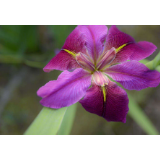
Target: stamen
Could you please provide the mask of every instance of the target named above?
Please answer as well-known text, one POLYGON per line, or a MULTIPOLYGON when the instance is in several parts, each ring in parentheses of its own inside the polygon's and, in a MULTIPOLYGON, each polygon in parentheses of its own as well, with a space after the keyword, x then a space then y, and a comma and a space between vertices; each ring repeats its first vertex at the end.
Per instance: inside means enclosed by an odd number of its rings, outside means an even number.
POLYGON ((77 55, 75 53, 70 51, 66 49, 62 49, 65 51, 75 57, 77 55))
POLYGON ((103 94, 104 102, 106 102, 106 90, 105 86, 100 87, 102 88, 102 89, 103 94))
POLYGON ((99 70, 103 70, 104 68, 108 67, 109 64, 115 59, 116 55, 116 51, 114 47, 113 47, 108 51, 107 52, 101 59, 97 66, 97 67, 99 70))
POLYGON ((116 50, 116 54, 118 52, 128 44, 124 44, 122 45, 118 48, 116 50))
POLYGON ((90 60, 89 57, 82 53, 78 53, 76 56, 76 60, 79 65, 86 70, 92 72, 95 70, 94 66, 90 60))

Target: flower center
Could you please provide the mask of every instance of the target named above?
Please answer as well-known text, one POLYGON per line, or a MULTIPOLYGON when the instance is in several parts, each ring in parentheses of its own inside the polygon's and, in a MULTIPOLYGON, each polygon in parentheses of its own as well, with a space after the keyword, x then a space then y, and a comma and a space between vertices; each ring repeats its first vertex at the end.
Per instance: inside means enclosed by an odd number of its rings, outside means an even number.
POLYGON ((92 74, 92 79, 95 84, 99 86, 103 86, 108 85, 109 81, 109 79, 105 74, 105 73, 97 71, 92 74))
POLYGON ((98 59, 97 62, 97 66, 98 70, 103 71, 110 66, 114 59, 115 59, 116 55, 116 51, 114 47, 111 48, 111 49, 107 51, 102 53, 98 59))
POLYGON ((116 55, 116 50, 114 47, 112 48, 111 49, 107 51, 102 53, 96 61, 96 63, 93 62, 91 58, 87 55, 82 53, 78 53, 76 56, 76 59, 79 65, 85 70, 91 73, 92 75, 93 80, 96 84, 100 86, 104 86, 104 85, 108 84, 109 80, 107 76, 103 73, 105 69, 109 67, 114 59, 115 59, 116 55))
POLYGON ((115 59, 116 55, 116 50, 113 46, 111 49, 107 51, 102 53, 96 61, 94 64, 93 60, 87 55, 82 53, 81 52, 76 55, 76 59, 79 65, 84 69, 92 73, 96 72, 97 71, 101 71, 103 72, 106 68, 110 66, 113 60, 115 59))

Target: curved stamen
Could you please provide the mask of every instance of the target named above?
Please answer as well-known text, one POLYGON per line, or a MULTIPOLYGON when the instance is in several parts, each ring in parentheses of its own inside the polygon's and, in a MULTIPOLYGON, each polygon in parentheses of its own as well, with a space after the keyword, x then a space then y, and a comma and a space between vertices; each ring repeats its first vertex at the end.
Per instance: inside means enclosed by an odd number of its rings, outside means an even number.
POLYGON ((75 53, 66 49, 61 49, 75 57, 77 55, 75 53))
POLYGON ((89 57, 82 53, 78 53, 76 56, 76 60, 79 65, 86 70, 92 72, 95 70, 94 64, 90 61, 89 57))
POLYGON ((107 50, 107 53, 102 56, 101 59, 97 65, 98 70, 103 70, 105 68, 115 59, 116 55, 116 50, 113 46, 108 52, 107 50))

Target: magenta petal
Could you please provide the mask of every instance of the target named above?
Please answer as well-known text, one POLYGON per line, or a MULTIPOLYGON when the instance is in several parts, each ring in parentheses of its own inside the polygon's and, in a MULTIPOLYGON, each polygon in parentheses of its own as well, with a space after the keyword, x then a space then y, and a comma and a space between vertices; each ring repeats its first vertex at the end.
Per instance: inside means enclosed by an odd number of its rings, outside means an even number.
POLYGON ((107 92, 106 105, 106 116, 105 118, 109 121, 120 121, 124 123, 126 122, 126 117, 129 110, 128 106, 129 100, 126 92, 121 87, 117 86, 117 84, 111 81, 110 81, 109 85, 106 87, 107 91, 105 92, 107 92))
POLYGON ((65 42, 63 47, 61 48, 77 53, 79 52, 86 53, 86 43, 91 41, 90 34, 87 27, 85 26, 80 26, 82 25, 78 26, 71 32, 71 33, 67 38, 65 42))
POLYGON ((149 42, 144 41, 140 41, 142 42, 128 44, 128 45, 124 47, 121 51, 118 52, 115 59, 112 63, 113 64, 126 61, 127 60, 136 60, 138 61, 143 59, 149 56, 155 51, 157 47, 153 44, 149 42))
POLYGON ((135 40, 129 35, 125 33, 120 31, 116 26, 111 26, 108 32, 108 34, 106 40, 106 46, 104 46, 108 49, 106 50, 110 50, 112 47, 116 48, 116 49, 125 44, 131 43, 135 43, 135 40))
POLYGON ((149 87, 156 87, 159 85, 160 81, 160 73, 157 71, 153 70, 149 70, 145 65, 140 63, 136 61, 130 61, 128 62, 124 62, 124 63, 113 66, 106 69, 105 72, 108 75, 114 80, 120 83, 124 86, 124 88, 131 90, 140 90, 149 87))
POLYGON ((127 34, 122 32, 115 26, 111 26, 111 27, 108 32, 108 37, 107 35, 105 50, 108 50, 112 48, 113 47, 117 48, 116 49, 125 44, 127 45, 123 47, 119 50, 114 61, 113 60, 113 64, 126 61, 129 60, 138 60, 138 61, 143 59, 149 56, 155 51, 157 47, 153 44, 149 42, 144 41, 136 43, 134 39, 130 36, 127 34))
POLYGON ((130 60, 136 60, 138 61, 146 58, 152 54, 157 48, 153 43, 145 41, 140 41, 142 42, 139 42, 135 44, 133 44, 126 46, 126 48, 125 52, 130 52, 132 53, 130 57, 130 60))
POLYGON ((69 70, 73 69, 80 68, 80 67, 77 63, 74 56, 71 54, 70 54, 63 50, 64 49, 69 51, 75 54, 75 55, 79 53, 80 52, 84 54, 85 54, 93 59, 97 57, 102 52, 103 48, 103 42, 105 41, 107 33, 107 29, 108 30, 106 26, 77 26, 71 33, 66 40, 64 46, 62 47, 62 51, 55 56, 44 68, 43 70, 46 72, 49 72, 54 69, 63 71, 64 70, 69 70))
POLYGON ((87 48, 91 54, 94 60, 96 60, 102 53, 104 44, 103 44, 107 36, 108 29, 107 26, 103 25, 91 25, 87 27, 89 28, 87 29, 89 29, 92 40, 92 42, 91 43, 87 45, 87 48))
POLYGON ((102 116, 103 112, 102 114, 103 110, 103 94, 100 86, 95 85, 93 86, 89 89, 87 91, 85 97, 81 100, 79 101, 85 109, 89 112, 96 114, 100 116, 102 116))
POLYGON ((107 95, 106 96, 106 103, 104 103, 103 97, 103 93, 101 89, 101 87, 95 85, 87 91, 86 96, 80 102, 85 109, 89 112, 93 113, 105 118, 108 121, 119 121, 125 123, 126 121, 126 116, 128 112, 129 108, 128 107, 128 101, 129 103, 128 97, 125 91, 121 88, 115 83, 110 81, 108 85, 106 88, 107 95))
POLYGON ((79 25, 81 26, 77 26, 74 31, 70 34, 66 40, 65 45, 64 43, 63 49, 66 49, 72 51, 76 53, 80 52, 84 54, 90 55, 93 59, 99 55, 96 54, 99 54, 101 50, 102 52, 103 46, 103 42, 105 41, 107 34, 108 29, 106 26, 96 25, 87 26, 79 25))
POLYGON ((70 54, 63 50, 64 49, 65 49, 76 54, 80 52, 87 54, 86 53, 86 42, 90 40, 87 39, 87 32, 89 32, 87 27, 85 26, 77 26, 71 33, 67 38, 65 42, 62 50, 54 57, 51 60, 43 69, 45 72, 49 72, 55 69, 58 70, 62 70, 60 71, 67 70, 73 70, 71 69, 81 68, 77 62, 74 56, 70 54))
POLYGON ((39 102, 42 104, 42 105, 47 107, 54 108, 59 108, 69 106, 77 102, 78 101, 85 95, 86 91, 91 84, 91 75, 87 72, 82 69, 77 69, 72 72, 66 71, 64 71, 58 78, 58 80, 49 82, 44 86, 39 89, 37 93, 39 97, 40 96, 44 98, 39 102))
POLYGON ((37 91, 37 95, 42 98, 44 98, 52 93, 53 89, 53 87, 51 87, 56 85, 56 80, 52 80, 54 81, 50 81, 43 86, 37 91))
POLYGON ((50 60, 50 62, 42 69, 46 72, 49 72, 53 70, 62 70, 60 71, 66 70, 70 70, 78 68, 81 68, 73 56, 66 52, 62 50, 63 51, 61 51, 54 57, 50 60))

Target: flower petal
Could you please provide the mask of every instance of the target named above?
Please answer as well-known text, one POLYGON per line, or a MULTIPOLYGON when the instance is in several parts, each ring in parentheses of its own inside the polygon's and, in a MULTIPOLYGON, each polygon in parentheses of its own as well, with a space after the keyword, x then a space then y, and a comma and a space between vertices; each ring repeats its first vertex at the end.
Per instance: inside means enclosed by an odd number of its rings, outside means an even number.
POLYGON ((88 30, 87 27, 83 26, 77 26, 71 33, 67 38, 61 51, 54 57, 51 60, 44 68, 43 70, 46 72, 49 72, 55 69, 58 70, 62 70, 60 71, 67 70, 73 70, 71 69, 81 68, 77 62, 74 55, 75 55, 80 52, 85 53, 86 53, 86 43, 87 39, 85 34, 89 31, 88 30))
POLYGON ((52 93, 53 89, 53 86, 57 85, 56 84, 56 80, 52 80, 54 81, 50 81, 43 86, 37 91, 37 95, 42 98, 44 98, 52 93))
POLYGON ((93 86, 87 90, 85 97, 81 100, 79 101, 85 109, 89 112, 96 114, 100 116, 102 116, 103 112, 102 114, 103 110, 103 94, 100 86, 95 85, 93 86))
POLYGON ((113 66, 110 67, 105 70, 105 73, 111 77, 114 80, 120 83, 124 86, 124 88, 131 90, 140 90, 149 87, 156 87, 159 85, 160 81, 160 73, 157 71, 153 70, 149 70, 145 65, 140 63, 136 61, 130 61, 128 62, 124 62, 124 63, 113 66))
POLYGON ((71 33, 67 38, 65 42, 63 47, 61 48, 77 53, 79 52, 86 53, 86 46, 85 46, 88 41, 90 41, 89 37, 88 36, 89 32, 88 34, 88 28, 85 26, 80 26, 82 25, 78 26, 71 32, 71 33))
POLYGON ((44 98, 39 102, 42 104, 42 105, 47 107, 54 108, 59 108, 69 106, 77 102, 78 101, 85 95, 86 91, 91 84, 91 75, 87 72, 82 69, 77 69, 72 72, 64 71, 58 78, 58 80, 49 82, 44 86, 39 89, 37 93, 39 97, 40 96, 44 98))
POLYGON ((84 98, 80 102, 85 109, 89 112, 93 113, 105 118, 108 121, 119 121, 125 123, 126 121, 126 116, 128 112, 129 108, 128 107, 128 101, 129 103, 128 97, 125 91, 121 88, 115 83, 111 81, 110 81, 108 85, 106 87, 106 103, 105 101, 104 103, 103 94, 101 87, 95 85, 87 91, 87 92, 84 98))
POLYGON ((138 61, 143 59, 149 56, 155 51, 157 47, 153 44, 149 42, 144 41, 136 43, 134 39, 130 36, 125 33, 121 32, 116 26, 111 26, 110 30, 109 28, 108 37, 107 35, 105 50, 108 50, 114 47, 117 49, 117 55, 114 61, 113 60, 113 64, 126 61, 129 60, 136 60, 138 61))
POLYGON ((92 60, 92 62, 94 57, 98 57, 97 56, 103 48, 103 42, 105 41, 107 33, 107 29, 108 30, 106 26, 77 26, 68 37, 65 42, 64 46, 62 47, 62 51, 61 51, 45 66, 43 70, 46 72, 49 72, 54 69, 63 71, 64 70, 69 70, 73 69, 80 68, 80 67, 77 63, 74 55, 78 54, 80 52, 87 55, 87 56, 91 57, 92 60))
POLYGON ((92 25, 88 26, 88 28, 89 32, 90 30, 90 35, 91 39, 90 43, 87 44, 87 48, 92 56, 95 61, 102 53, 103 52, 103 48, 104 44, 103 44, 107 36, 107 32, 108 30, 107 26, 103 25, 92 25))
POLYGON ((135 44, 133 44, 126 46, 126 51, 124 52, 131 52, 131 50, 133 54, 130 56, 130 60, 136 60, 138 61, 146 58, 152 54, 157 48, 153 43, 145 41, 141 41, 135 44))
POLYGON ((72 51, 76 53, 80 52, 84 54, 85 54, 90 57, 94 60, 102 53, 103 47, 103 42, 105 41, 107 34, 108 29, 107 26, 103 25, 92 25, 88 26, 80 26, 76 27, 76 29, 70 34, 65 43, 63 47, 63 49, 66 49, 72 51))
POLYGON ((73 56, 65 51, 64 52, 63 50, 59 52, 55 57, 50 60, 50 62, 42 69, 46 72, 49 72, 53 70, 62 70, 60 71, 66 70, 70 70, 78 68, 81 68, 73 56))

